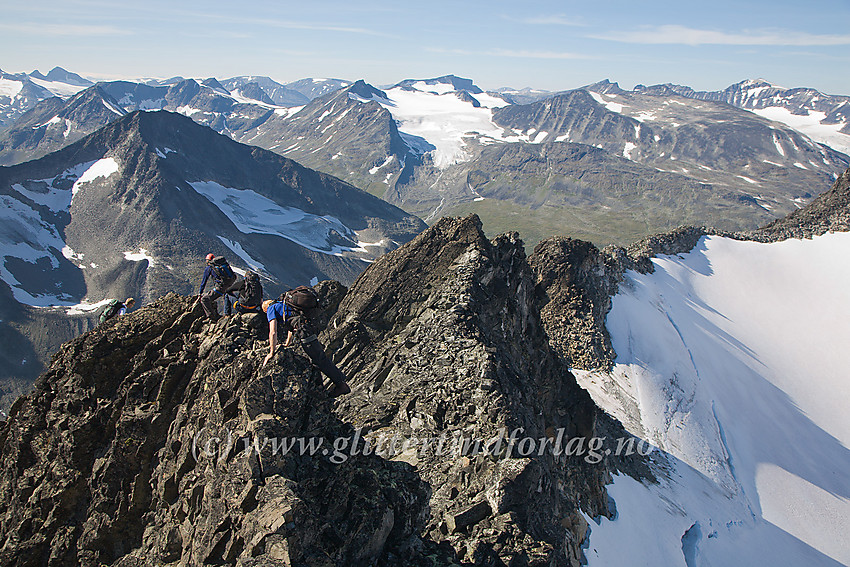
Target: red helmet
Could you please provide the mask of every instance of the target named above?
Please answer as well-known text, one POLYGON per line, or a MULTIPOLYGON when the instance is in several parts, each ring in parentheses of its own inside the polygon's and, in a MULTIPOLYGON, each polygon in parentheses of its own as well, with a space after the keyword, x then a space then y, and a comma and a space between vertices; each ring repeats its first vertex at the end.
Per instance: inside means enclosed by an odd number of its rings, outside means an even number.
POLYGON ((206 261, 209 262, 213 260, 215 256, 214 255, 213 253, 208 253, 206 257, 206 261))

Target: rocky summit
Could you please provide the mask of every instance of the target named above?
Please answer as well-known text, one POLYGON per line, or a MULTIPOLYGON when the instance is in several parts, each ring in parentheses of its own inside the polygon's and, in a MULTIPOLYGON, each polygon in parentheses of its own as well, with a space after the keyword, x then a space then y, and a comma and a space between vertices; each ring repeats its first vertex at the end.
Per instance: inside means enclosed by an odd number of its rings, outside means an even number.
POLYGON ((207 323, 193 299, 171 293, 141 309, 103 324, 62 346, 30 394, 18 399, 0 429, 0 564, 13 566, 272 565, 580 565, 588 518, 611 514, 603 485, 610 480, 608 461, 601 453, 554 451, 554 446, 610 431, 613 427, 571 375, 562 356, 550 346, 540 318, 535 277, 516 233, 487 240, 476 216, 443 220, 409 243, 374 262, 349 290, 331 281, 316 285, 326 309, 316 320, 329 355, 351 378, 352 393, 335 401, 299 345, 285 348, 264 368, 268 328, 263 315, 231 316, 207 323))
MULTIPOLYGON (((497 440, 517 430, 519 438, 539 440, 557 436, 591 438, 595 432, 595 406, 548 343, 535 306, 535 284, 517 233, 486 240, 477 217, 443 219, 404 248, 380 258, 350 289, 324 335, 340 366, 354 377, 352 394, 339 403, 336 414, 382 438, 497 440)), ((412 463, 432 489, 427 532, 434 541, 448 541, 462 560, 484 565, 563 565, 579 563, 586 525, 579 508, 594 516, 607 513, 604 495, 605 468, 571 461, 566 465, 544 450, 518 458, 474 450, 458 459, 428 451, 407 450, 394 458, 412 463)))

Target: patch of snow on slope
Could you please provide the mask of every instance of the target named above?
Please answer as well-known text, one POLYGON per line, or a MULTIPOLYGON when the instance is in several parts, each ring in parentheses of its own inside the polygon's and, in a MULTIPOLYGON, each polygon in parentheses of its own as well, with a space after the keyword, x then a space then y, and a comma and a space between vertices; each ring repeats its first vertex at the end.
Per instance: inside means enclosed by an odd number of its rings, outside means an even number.
POLYGON ((187 105, 177 107, 176 111, 179 113, 184 115, 191 118, 194 114, 200 113, 207 114, 202 110, 191 107, 187 105))
POLYGON ((265 265, 251 257, 240 243, 233 241, 221 236, 217 236, 222 242, 226 246, 245 262, 251 269, 257 272, 265 271, 265 265))
POLYGON ((605 107, 609 110, 616 113, 622 113, 624 105, 605 100, 600 94, 593 91, 586 91, 591 95, 594 100, 605 107))
POLYGON ((23 82, 0 78, 0 96, 8 97, 13 98, 22 90, 23 86, 23 82))
POLYGON ((101 177, 108 177, 119 170, 119 166, 115 159, 110 157, 101 159, 91 164, 80 176, 74 184, 71 191, 72 195, 72 199, 80 190, 83 184, 89 183, 101 177))
MULTIPOLYGON (((241 91, 235 89, 235 91, 228 93, 227 96, 239 104, 246 104, 259 106, 268 109, 272 109, 276 110, 281 108, 279 105, 271 104, 242 95, 241 91)), ((220 92, 217 89, 216 92, 220 92)))
POLYGON ((166 100, 163 98, 153 100, 155 99, 146 99, 139 102, 138 107, 139 110, 148 111, 155 111, 162 110, 166 104, 166 100))
POLYGON ((778 152, 778 153, 784 157, 786 156, 784 148, 782 147, 778 138, 774 132, 773 138, 774 144, 778 152))
POLYGON ((207 181, 189 183, 195 190, 216 205, 233 223, 240 232, 247 234, 254 233, 276 235, 287 239, 303 247, 316 252, 340 256, 345 252, 357 251, 357 246, 344 246, 332 243, 332 233, 336 233, 353 242, 358 240, 356 233, 333 216, 319 216, 291 207, 281 206, 270 199, 251 190, 243 190, 225 187, 215 182, 207 181))
POLYGON ((83 302, 66 307, 67 311, 66 312, 67 315, 76 315, 90 313, 106 305, 113 300, 109 298, 94 303, 83 302))
POLYGON ((0 277, 9 285, 14 297, 18 302, 36 306, 52 305, 71 298, 29 293, 12 273, 7 265, 10 259, 18 259, 31 264, 36 264, 45 258, 53 269, 59 268, 58 256, 67 246, 56 228, 43 220, 38 212, 18 200, 6 195, 0 195, 0 256, 3 260, 0 264, 0 277))
POLYGON ((124 258, 129 261, 138 262, 147 260, 151 267, 155 262, 154 258, 150 256, 147 250, 141 247, 138 252, 128 251, 124 252, 124 258))
POLYGON ((27 188, 20 184, 13 184, 12 189, 35 203, 46 207, 53 212, 67 211, 69 209, 74 191, 65 189, 57 189, 54 185, 61 181, 74 181, 74 189, 77 183, 98 161, 79 164, 64 171, 55 177, 41 180, 32 180, 25 182, 31 187, 27 188))
POLYGON ((808 115, 794 115, 785 107, 768 107, 763 109, 754 109, 750 111, 770 120, 783 123, 816 141, 824 144, 840 152, 850 155, 850 136, 839 131, 847 124, 843 123, 835 124, 823 124, 826 114, 822 112, 809 111, 808 115))
POLYGON ((110 103, 105 100, 102 100, 103 105, 109 110, 114 113, 120 116, 127 114, 127 112, 122 108, 117 107, 110 103))
POLYGON ((386 166, 391 164, 394 161, 395 157, 394 155, 389 155, 381 165, 375 166, 370 169, 369 172, 372 175, 376 174, 379 170, 386 166))
POLYGON ((705 236, 691 253, 655 258, 653 275, 628 272, 606 321, 618 357, 612 373, 578 373, 594 399, 633 433, 666 451, 671 469, 655 484, 645 485, 622 475, 607 489, 616 503, 618 518, 591 524, 589 565, 682 565, 683 535, 695 524, 701 526, 699 540, 691 543, 699 565, 850 565, 850 483, 846 474, 850 467, 850 384, 843 345, 850 344, 850 290, 850 233, 835 233, 809 239, 766 244, 705 236))

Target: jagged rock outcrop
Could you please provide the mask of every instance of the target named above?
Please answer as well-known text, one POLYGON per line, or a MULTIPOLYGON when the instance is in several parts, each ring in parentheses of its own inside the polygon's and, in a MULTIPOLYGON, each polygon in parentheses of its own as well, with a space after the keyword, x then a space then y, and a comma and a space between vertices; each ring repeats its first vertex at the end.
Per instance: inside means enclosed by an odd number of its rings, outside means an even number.
POLYGON ((579 565, 586 524, 579 510, 595 516, 607 513, 603 485, 606 478, 605 467, 589 465, 579 457, 557 459, 547 450, 518 456, 522 441, 510 454, 496 441, 518 428, 518 438, 593 437, 595 425, 595 406, 548 343, 535 306, 534 280, 517 233, 502 235, 491 241, 484 236, 479 219, 473 215, 464 219, 445 218, 404 247, 377 260, 352 286, 323 336, 341 368, 353 376, 353 393, 340 401, 335 413, 381 445, 381 439, 419 439, 391 457, 414 464, 421 477, 433 487, 426 531, 433 540, 449 542, 461 560, 477 565, 579 565), (459 437, 483 446, 457 452, 459 437), (445 447, 423 445, 423 440, 445 440, 445 447))
POLYGON ((617 260, 625 254, 607 255, 589 242, 568 238, 552 238, 538 243, 529 259, 529 263, 536 276, 537 305, 551 345, 570 367, 584 368, 609 367, 616 356, 603 320, 610 309, 611 297, 616 291, 622 270, 617 260))
POLYGON ((806 207, 793 212, 786 217, 774 221, 750 234, 751 239, 761 241, 778 241, 790 238, 809 238, 834 231, 850 231, 850 168, 835 180, 830 190, 822 194, 806 207))
POLYGON ((610 369, 616 357, 605 324, 605 319, 611 307, 611 299, 617 292, 626 270, 631 269, 644 273, 653 272, 652 258, 660 254, 678 254, 691 250, 703 235, 722 233, 715 229, 700 227, 681 227, 669 232, 649 237, 624 248, 609 246, 601 250, 589 242, 565 237, 555 237, 539 242, 528 261, 536 277, 537 308, 551 344, 568 366, 583 369, 610 369))
POLYGON ((267 343, 258 339, 268 332, 263 316, 226 317, 214 325, 204 322, 192 300, 171 294, 149 306, 98 328, 63 346, 31 394, 16 401, 0 432, 0 503, 0 565, 120 566, 229 564, 244 565, 368 565, 380 558, 382 565, 415 565, 423 547, 419 535, 425 523, 429 488, 410 465, 361 454, 334 465, 322 449, 313 455, 273 450, 275 442, 297 437, 329 440, 352 435, 351 427, 336 417, 309 361, 294 348, 284 350, 273 367, 260 368, 267 343))

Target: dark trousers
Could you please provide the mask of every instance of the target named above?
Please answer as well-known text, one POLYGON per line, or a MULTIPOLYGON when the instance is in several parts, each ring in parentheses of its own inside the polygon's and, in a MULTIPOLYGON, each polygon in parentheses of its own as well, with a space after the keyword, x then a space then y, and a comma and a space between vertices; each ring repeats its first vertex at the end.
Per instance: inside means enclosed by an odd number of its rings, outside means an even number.
POLYGON ((335 384, 342 384, 348 382, 348 377, 340 371, 326 355, 323 347, 318 339, 314 339, 310 341, 302 344, 302 348, 319 370, 329 378, 335 384))
POLYGON ((215 302, 220 296, 225 296, 225 314, 231 315, 231 298, 227 293, 237 287, 238 282, 235 278, 233 281, 227 281, 219 283, 212 289, 202 295, 200 299, 201 304, 207 317, 213 319, 218 317, 218 310, 215 302))

